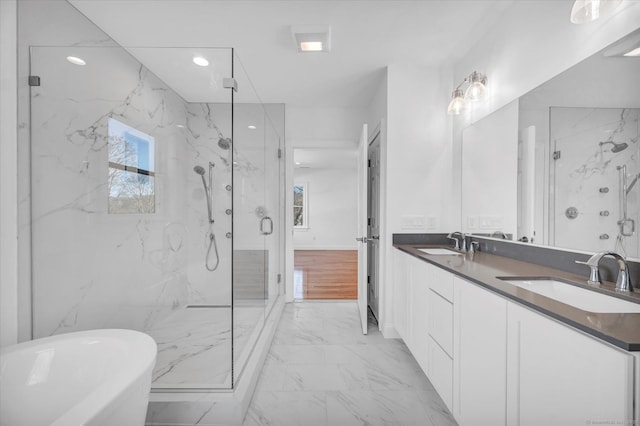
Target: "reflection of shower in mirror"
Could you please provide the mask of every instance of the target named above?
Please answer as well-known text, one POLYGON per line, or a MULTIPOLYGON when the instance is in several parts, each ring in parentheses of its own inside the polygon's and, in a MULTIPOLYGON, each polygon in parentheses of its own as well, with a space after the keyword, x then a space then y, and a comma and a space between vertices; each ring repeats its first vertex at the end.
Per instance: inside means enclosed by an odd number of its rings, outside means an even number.
POLYGON ((627 165, 623 164, 622 166, 618 166, 617 169, 619 173, 620 187, 620 205, 621 217, 618 221, 619 231, 616 240, 616 249, 626 256, 625 243, 625 237, 632 237, 635 233, 635 220, 629 217, 628 208, 629 201, 628 199, 629 193, 637 182, 638 178, 640 177, 640 173, 636 173, 633 177, 631 183, 628 182, 629 176, 627 172, 627 165))

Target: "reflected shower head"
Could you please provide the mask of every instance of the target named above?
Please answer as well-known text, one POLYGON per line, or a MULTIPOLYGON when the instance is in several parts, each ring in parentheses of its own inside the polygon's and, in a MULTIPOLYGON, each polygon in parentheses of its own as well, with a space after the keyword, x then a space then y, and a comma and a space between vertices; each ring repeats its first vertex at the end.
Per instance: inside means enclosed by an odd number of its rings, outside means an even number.
POLYGON ((228 150, 230 147, 232 143, 232 142, 231 138, 228 138, 220 137, 218 143, 219 147, 225 150, 228 150))
POLYGON ((193 169, 196 173, 202 176, 204 176, 205 172, 205 170, 202 166, 196 165, 193 169))
POLYGON ((612 141, 603 141, 605 142, 600 142, 599 145, 601 146, 605 144, 611 144, 614 146, 611 148, 611 152, 616 153, 622 151, 628 147, 628 144, 624 142, 620 143, 616 143, 612 141))

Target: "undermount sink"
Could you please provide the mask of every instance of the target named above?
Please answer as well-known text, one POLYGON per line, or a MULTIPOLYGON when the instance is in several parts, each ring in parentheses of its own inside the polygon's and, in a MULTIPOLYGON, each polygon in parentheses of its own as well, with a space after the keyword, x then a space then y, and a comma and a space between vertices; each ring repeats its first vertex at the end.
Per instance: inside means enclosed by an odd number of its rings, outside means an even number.
POLYGON ((418 250, 426 254, 435 255, 462 255, 462 253, 455 251, 443 248, 422 248, 418 250))
POLYGON ((496 277, 502 280, 516 286, 572 306, 585 311, 597 313, 640 313, 640 303, 635 303, 584 288, 561 281, 550 278, 539 278, 531 277, 527 278, 515 277, 496 277))

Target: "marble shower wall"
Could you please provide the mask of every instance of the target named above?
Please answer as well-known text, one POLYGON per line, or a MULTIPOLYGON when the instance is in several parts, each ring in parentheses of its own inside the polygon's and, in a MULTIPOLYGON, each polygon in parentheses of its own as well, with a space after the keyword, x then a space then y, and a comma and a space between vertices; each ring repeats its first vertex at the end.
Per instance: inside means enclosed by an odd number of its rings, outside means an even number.
POLYGON ((231 240, 224 237, 231 229, 231 218, 224 213, 231 205, 231 193, 225 189, 231 170, 228 153, 218 147, 218 125, 209 105, 187 103, 120 47, 31 47, 31 73, 41 77, 41 86, 31 88, 32 241, 34 338, 89 328, 122 327, 146 330, 175 310, 187 304, 229 305, 231 300, 231 240), (108 191, 107 185, 108 167, 107 120, 110 116, 155 138, 155 214, 111 214, 107 213, 108 191), (214 229, 221 259, 218 270, 209 273, 204 265, 208 241, 207 206, 201 179, 192 169, 198 164, 208 170, 208 162, 213 162, 214 229), (85 67, 74 66, 64 59, 71 53, 88 61, 85 67))
MULTIPOLYGON (((620 108, 583 108, 551 107, 550 112, 550 138, 552 150, 560 153, 558 159, 553 161, 551 169, 554 194, 550 198, 554 200, 553 219, 554 229, 552 233, 552 244, 559 247, 577 247, 590 251, 615 250, 626 253, 629 257, 639 257, 638 228, 632 236, 621 236, 618 222, 622 217, 622 192, 618 167, 626 165, 629 185, 640 172, 640 145, 639 141, 640 109, 620 108), (612 142, 619 144, 616 150, 614 144, 600 142, 612 142), (576 218, 568 218, 573 214, 576 218)), ((635 184, 628 193, 627 216, 634 221, 636 228, 640 225, 640 184, 635 184)), ((624 233, 630 233, 629 225, 624 233)))

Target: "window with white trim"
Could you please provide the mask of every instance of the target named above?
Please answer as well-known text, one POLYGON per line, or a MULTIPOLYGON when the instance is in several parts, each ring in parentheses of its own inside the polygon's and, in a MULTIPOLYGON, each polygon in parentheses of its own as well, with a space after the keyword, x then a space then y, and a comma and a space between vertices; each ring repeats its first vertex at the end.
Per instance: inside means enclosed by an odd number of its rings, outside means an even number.
POLYGON ((308 228, 308 200, 307 183, 301 184, 295 184, 293 188, 293 218, 294 228, 308 228))

